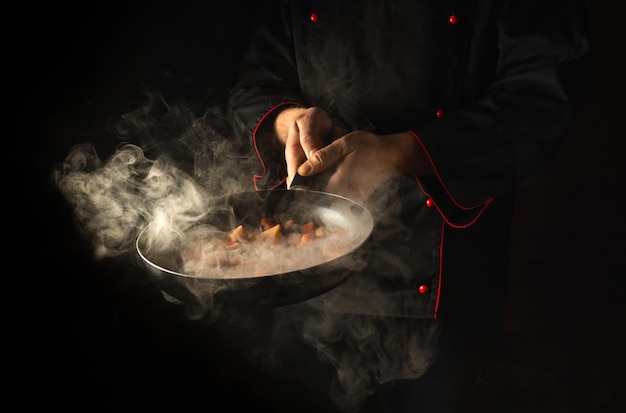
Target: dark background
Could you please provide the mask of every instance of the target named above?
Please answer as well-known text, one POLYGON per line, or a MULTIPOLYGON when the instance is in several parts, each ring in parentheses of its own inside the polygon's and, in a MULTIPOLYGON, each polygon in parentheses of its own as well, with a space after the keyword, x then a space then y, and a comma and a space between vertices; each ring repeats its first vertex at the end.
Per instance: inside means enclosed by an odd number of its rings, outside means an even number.
MULTIPOLYGON (((107 410, 127 406, 197 408, 212 409, 221 403, 246 411, 303 411, 317 395, 308 394, 296 383, 276 377, 246 361, 241 341, 222 325, 190 321, 181 308, 166 303, 144 274, 123 258, 95 261, 86 242, 75 229, 70 209, 48 180, 54 164, 63 160, 73 143, 94 142, 103 159, 121 142, 109 129, 112 122, 143 103, 146 89, 159 90, 171 103, 182 97, 195 108, 221 104, 250 23, 263 3, 170 2, 129 1, 124 3, 98 2, 71 5, 49 2, 14 12, 17 29, 4 33, 6 65, 10 70, 4 78, 9 95, 8 142, 9 169, 6 180, 5 206, 8 210, 8 247, 2 351, 3 392, 2 405, 15 398, 23 407, 100 408, 107 410)), ((562 148, 553 163, 522 185, 513 226, 512 272, 505 350, 490 367, 493 380, 482 387, 482 396, 515 412, 612 412, 625 405, 626 383, 625 291, 624 232, 624 134, 622 130, 625 65, 616 52, 623 49, 623 1, 588 1, 592 48, 586 98, 562 148)))

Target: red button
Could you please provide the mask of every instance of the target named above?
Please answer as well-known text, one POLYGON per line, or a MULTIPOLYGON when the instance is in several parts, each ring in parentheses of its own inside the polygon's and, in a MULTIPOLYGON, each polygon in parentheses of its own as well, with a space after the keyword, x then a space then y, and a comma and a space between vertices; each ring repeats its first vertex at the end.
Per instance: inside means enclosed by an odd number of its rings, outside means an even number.
POLYGON ((314 23, 316 23, 318 21, 318 17, 317 13, 311 13, 310 17, 310 21, 314 23))
POLYGON ((431 207, 435 204, 434 203, 432 199, 430 198, 429 197, 426 201, 426 206, 430 208, 431 207))
POLYGON ((427 286, 423 284, 418 287, 418 291, 420 294, 424 294, 428 293, 429 290, 427 286))
POLYGON ((442 118, 444 115, 444 111, 442 109, 438 109, 436 112, 436 117, 438 118, 442 118))
POLYGON ((458 20, 458 18, 455 14, 449 16, 449 22, 452 24, 457 24, 458 20))

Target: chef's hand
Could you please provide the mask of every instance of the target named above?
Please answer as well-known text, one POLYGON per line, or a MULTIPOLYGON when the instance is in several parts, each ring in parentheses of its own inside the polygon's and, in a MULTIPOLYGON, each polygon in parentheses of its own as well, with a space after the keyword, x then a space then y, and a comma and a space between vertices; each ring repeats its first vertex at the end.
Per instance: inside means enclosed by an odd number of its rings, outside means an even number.
POLYGON ((289 187, 297 169, 306 159, 312 156, 323 147, 324 143, 330 141, 336 137, 340 136, 345 132, 333 125, 333 121, 327 112, 318 107, 303 108, 301 107, 293 107, 284 110, 277 116, 274 127, 279 140, 285 145, 285 159, 287 167, 288 179, 287 183, 289 187))
POLYGON ((349 198, 359 202, 364 202, 379 187, 390 178, 400 175, 411 175, 432 173, 431 165, 417 140, 413 135, 407 132, 398 134, 380 135, 365 131, 353 131, 335 140, 323 148, 313 152, 308 158, 298 169, 298 173, 304 176, 317 174, 331 167, 335 168, 328 180, 326 190, 349 198))

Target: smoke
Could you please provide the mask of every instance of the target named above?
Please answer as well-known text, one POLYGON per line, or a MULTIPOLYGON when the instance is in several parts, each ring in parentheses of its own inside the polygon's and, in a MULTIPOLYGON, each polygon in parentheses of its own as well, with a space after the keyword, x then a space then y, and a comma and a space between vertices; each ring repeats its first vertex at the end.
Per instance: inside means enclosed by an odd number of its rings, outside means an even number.
POLYGON ((273 357, 276 361, 275 369, 283 372, 288 378, 303 381, 305 386, 326 393, 334 408, 340 411, 360 411, 370 396, 374 395, 381 387, 394 382, 417 379, 425 373, 437 356, 440 331, 440 324, 433 320, 401 317, 376 316, 353 313, 338 313, 329 308, 323 295, 288 307, 274 309, 275 324, 272 347, 273 357), (319 362, 328 367, 326 371, 320 366, 319 362))

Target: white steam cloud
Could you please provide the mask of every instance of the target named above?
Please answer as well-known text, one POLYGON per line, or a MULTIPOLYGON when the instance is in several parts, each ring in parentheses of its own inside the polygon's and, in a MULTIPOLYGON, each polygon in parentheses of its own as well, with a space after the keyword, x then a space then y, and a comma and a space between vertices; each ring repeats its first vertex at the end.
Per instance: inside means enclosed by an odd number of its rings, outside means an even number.
MULTIPOLYGON (((136 241, 142 230, 150 228, 150 242, 164 250, 181 242, 181 235, 207 214, 212 200, 231 193, 242 192, 251 189, 251 165, 257 160, 240 149, 241 145, 229 135, 227 126, 219 109, 208 110, 203 116, 197 118, 185 104, 174 106, 165 105, 166 110, 159 116, 155 115, 162 101, 149 94, 147 104, 133 112, 124 114, 114 126, 115 133, 125 141, 103 160, 92 142, 76 143, 69 151, 65 159, 53 166, 51 181, 59 190, 72 209, 77 228, 92 245, 94 257, 98 259, 128 255, 135 261, 136 241)), ((190 316, 201 319, 213 307, 211 293, 198 286, 191 294, 199 297, 195 308, 189 307, 190 316)), ((164 296, 171 301, 179 301, 164 291, 164 296)))

